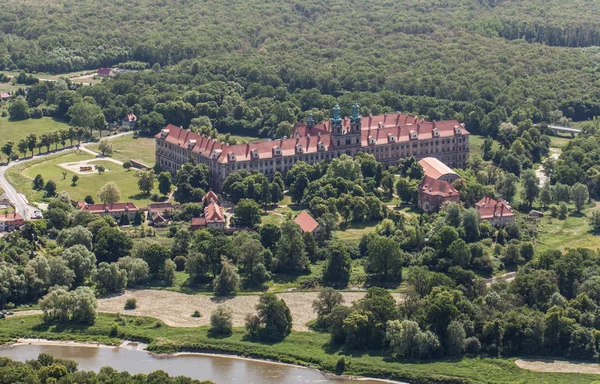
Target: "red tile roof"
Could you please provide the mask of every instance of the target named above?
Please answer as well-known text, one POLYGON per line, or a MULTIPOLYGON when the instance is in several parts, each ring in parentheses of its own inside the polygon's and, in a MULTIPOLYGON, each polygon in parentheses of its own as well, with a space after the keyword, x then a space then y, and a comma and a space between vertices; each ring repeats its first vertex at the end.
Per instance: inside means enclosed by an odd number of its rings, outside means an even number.
POLYGON ((19 214, 15 212, 16 213, 10 213, 0 214, 0 221, 9 223, 18 222, 24 222, 24 217, 19 214))
POLYGON ((215 202, 219 202, 219 199, 217 195, 211 190, 209 190, 203 198, 202 200, 203 204, 206 200, 209 203, 215 202))
POLYGON ((192 218, 191 222, 191 226, 194 227, 202 227, 206 226, 206 219, 203 217, 199 217, 201 218, 192 218))
POLYGON ((149 211, 158 211, 163 212, 167 211, 169 212, 173 210, 173 206, 172 203, 168 202, 161 202, 159 203, 153 203, 148 205, 147 207, 149 211))
POLYGON ((156 215, 152 219, 154 223, 162 223, 166 221, 163 216, 160 213, 156 215))
POLYGON ((130 202, 122 202, 124 203, 104 204, 86 204, 82 209, 88 211, 92 213, 102 213, 107 212, 114 213, 123 212, 138 211, 139 210, 135 204, 130 202))
MULTIPOLYGON (((294 131, 297 137, 277 140, 235 145, 228 145, 212 139, 171 124, 167 125, 156 137, 206 157, 211 157, 222 163, 228 163, 238 161, 249 161, 257 158, 252 157, 256 150, 259 159, 271 158, 296 154, 299 145, 303 153, 314 153, 333 149, 330 133, 330 122, 324 122, 308 130, 305 123, 296 123, 294 131)), ((397 113, 385 115, 364 117, 362 121, 361 146, 388 144, 390 136, 394 136, 396 142, 409 142, 410 131, 415 131, 420 139, 432 139, 435 127, 438 137, 454 137, 459 129, 464 136, 469 134, 459 122, 454 120, 435 122, 426 122, 397 113), (374 139, 374 144, 370 144, 369 137, 374 139)), ((346 117, 342 122, 344 131, 350 128, 350 120, 346 117)))
POLYGON ((438 159, 431 157, 427 157, 419 160, 419 164, 423 167, 424 174, 432 178, 437 179, 444 175, 451 174, 456 175, 456 172, 455 172, 445 164, 438 159))
POLYGON ((307 232, 312 233, 318 226, 319 225, 317 221, 306 211, 302 211, 294 220, 300 227, 303 231, 303 232, 307 232))
POLYGON ((420 190, 427 194, 435 196, 447 197, 459 195, 459 191, 454 188, 451 184, 446 181, 438 180, 428 176, 425 176, 419 186, 420 190))
POLYGON ((0 92, 0 99, 7 99, 11 97, 11 93, 7 92, 0 92))
POLYGON ((137 121, 137 118, 135 114, 131 113, 127 115, 126 116, 123 120, 129 122, 133 122, 137 121))
POLYGON ((207 224, 212 223, 225 223, 225 217, 222 210, 221 206, 215 202, 211 202, 205 207, 204 212, 205 219, 207 224))
POLYGON ((481 219, 488 219, 504 217, 511 217, 515 216, 515 215, 510 206, 505 200, 501 199, 497 201, 489 197, 485 197, 476 203, 476 209, 479 211, 481 219))
POLYGON ((112 73, 112 69, 110 68, 99 68, 97 72, 98 75, 110 75, 112 73))

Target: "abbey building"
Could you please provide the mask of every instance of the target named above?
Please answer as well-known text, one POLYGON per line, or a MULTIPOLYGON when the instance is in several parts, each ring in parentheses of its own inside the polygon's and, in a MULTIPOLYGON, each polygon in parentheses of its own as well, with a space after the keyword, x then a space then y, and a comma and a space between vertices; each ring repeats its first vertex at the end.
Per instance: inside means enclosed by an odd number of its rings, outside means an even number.
POLYGON ((277 172, 286 173, 298 160, 310 163, 329 160, 344 154, 353 155, 360 151, 372 154, 385 165, 395 165, 401 158, 413 156, 419 159, 426 157, 435 157, 452 168, 463 167, 469 156, 469 133, 465 130, 464 125, 455 120, 429 122, 416 116, 404 115, 400 112, 374 116, 359 116, 359 105, 353 104, 351 117, 341 117, 339 106, 334 107, 331 120, 316 125, 310 113, 305 123, 296 123, 290 138, 235 145, 229 145, 170 124, 156 135, 156 163, 163 169, 174 173, 185 163, 191 160, 194 164, 201 163, 207 164, 211 171, 210 183, 213 188, 220 189, 224 180, 230 173, 243 169, 260 172, 270 177, 277 172))

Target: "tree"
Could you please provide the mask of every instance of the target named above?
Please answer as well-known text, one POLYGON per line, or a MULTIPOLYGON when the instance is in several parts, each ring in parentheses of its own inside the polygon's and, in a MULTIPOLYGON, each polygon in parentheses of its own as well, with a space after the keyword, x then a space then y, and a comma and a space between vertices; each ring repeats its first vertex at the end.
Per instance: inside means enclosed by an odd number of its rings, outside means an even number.
POLYGON ((107 139, 103 139, 99 141, 98 148, 101 152, 103 156, 107 155, 109 156, 113 154, 113 147, 111 142, 107 139))
POLYGON ((575 205, 577 212, 580 212, 589 198, 589 194, 587 186, 578 182, 571 187, 570 193, 575 205))
POLYGON ((279 227, 273 224, 266 224, 261 226, 259 231, 261 238, 261 243, 265 248, 272 249, 281 237, 281 231, 279 227))
POLYGON ((108 226, 105 226, 97 233, 94 246, 94 252, 98 261, 101 262, 116 262, 119 258, 127 256, 132 247, 132 242, 127 235, 117 228, 108 226))
POLYGON ((323 272, 323 281, 325 285, 343 288, 347 286, 349 282, 351 271, 351 262, 350 257, 344 245, 338 242, 337 242, 329 246, 329 254, 323 272))
POLYGON ((272 293, 265 293, 260 296, 256 309, 258 313, 258 320, 259 326, 258 335, 262 340, 277 341, 282 340, 291 333, 292 325, 292 317, 289 309, 283 300, 284 299, 279 299, 272 293))
POLYGON ((39 190, 43 189, 45 184, 44 181, 44 180, 41 174, 38 174, 34 179, 33 184, 34 188, 39 190))
POLYGON ((143 260, 147 262, 149 269, 149 273, 152 278, 157 279, 161 278, 164 271, 165 261, 170 258, 170 251, 166 248, 159 244, 155 243, 150 245, 143 251, 142 256, 143 260))
POLYGON ((276 204, 281 201, 284 197, 283 189, 281 187, 277 182, 272 182, 269 187, 270 191, 271 203, 276 204))
POLYGON ((417 336, 422 332, 416 322, 408 320, 398 321, 400 320, 392 320, 387 323, 386 332, 386 341, 389 342, 391 349, 392 347, 393 354, 399 357, 413 357, 417 355, 419 346, 417 341, 417 336))
POLYGON ((380 275, 381 281, 387 281, 388 277, 392 277, 394 279, 399 279, 401 276, 403 259, 402 252, 397 242, 394 239, 376 236, 368 242, 368 257, 365 265, 365 269, 368 273, 380 275))
POLYGON ((466 333, 461 323, 457 321, 452 321, 449 325, 447 329, 446 336, 446 340, 444 344, 446 350, 449 356, 457 356, 461 354, 464 348, 466 336, 466 333))
POLYGON ((71 287, 72 284, 75 278, 75 273, 67 266, 67 262, 61 258, 57 257, 53 257, 48 260, 49 271, 48 278, 49 286, 54 286, 54 285, 67 287, 71 287))
POLYGON ((111 263, 101 262, 98 266, 93 276, 96 287, 100 295, 104 295, 108 293, 121 292, 127 287, 127 272, 120 269, 118 263, 111 263))
POLYGON ((77 175, 73 175, 72 178, 72 184, 70 185, 75 186, 76 186, 77 183, 79 179, 79 176, 77 175))
POLYGON ((479 220, 480 216, 478 211, 474 208, 470 208, 464 212, 463 217, 462 225, 464 229, 465 233, 465 240, 468 242, 477 242, 480 238, 479 220))
POLYGON ((84 324, 94 324, 97 310, 97 300, 92 290, 88 287, 79 287, 74 291, 69 292, 62 288, 56 288, 52 290, 43 298, 39 302, 40 308, 43 312, 43 318, 45 322, 53 322, 51 321, 66 322, 71 321, 84 324))
MULTIPOLYGON (((96 265, 96 257, 85 245, 77 244, 65 249, 60 256, 66 261, 69 268, 74 271, 75 277, 74 283, 78 286, 83 284, 89 277, 91 277, 96 265)), ((90 242, 91 244, 91 237, 90 242)))
POLYGON ((154 189, 154 181, 155 183, 154 172, 151 170, 142 170, 135 173, 135 175, 138 179, 138 187, 143 193, 148 194, 154 189))
POLYGON ((240 279, 234 267, 226 257, 222 257, 221 266, 221 270, 220 274, 216 277, 213 283, 213 290, 215 294, 220 295, 231 295, 236 293, 239 283, 240 279))
POLYGON ((539 181, 536 175, 534 170, 529 169, 522 172, 521 178, 523 186, 523 197, 528 203, 529 207, 531 207, 533 202, 537 197, 539 193, 539 181))
POLYGON ((167 286, 172 286, 175 279, 176 265, 174 261, 170 259, 166 259, 164 263, 163 270, 162 279, 166 287, 167 286))
POLYGON ((24 120, 30 118, 29 111, 29 106, 25 100, 19 98, 10 103, 8 110, 9 114, 11 120, 24 120))
POLYGON ((133 166, 132 162, 129 160, 125 160, 127 161, 123 162, 123 168, 127 170, 130 170, 133 166))
POLYGON ((345 336, 346 342, 351 348, 358 349, 364 349, 369 343, 370 331, 370 327, 368 313, 361 311, 355 311, 343 320, 343 332, 345 336))
POLYGON ((54 196, 56 192, 57 187, 55 182, 51 180, 50 180, 45 184, 45 188, 47 196, 54 196))
POLYGON ((400 177, 396 183, 396 192, 400 198, 401 202, 405 202, 409 203, 414 200, 414 197, 417 191, 415 184, 411 182, 408 178, 400 177))
POLYGON ((115 182, 111 181, 102 186, 97 194, 99 199, 105 204, 112 204, 116 203, 120 200, 121 196, 121 192, 115 182))
POLYGON ((471 258, 471 251, 469 247, 464 240, 458 239, 453 242, 448 249, 448 254, 452 260, 452 264, 459 266, 463 268, 467 268, 470 264, 471 258))
POLYGON ((203 254, 196 252, 192 252, 187 255, 185 266, 185 272, 189 274, 190 280, 194 282, 206 274, 208 270, 208 266, 206 262, 205 257, 203 254))
POLYGON ((33 158, 34 153, 33 152, 37 145, 38 141, 37 135, 36 135, 32 133, 28 135, 27 135, 26 139, 27 143, 27 147, 31 153, 33 158))
POLYGON ((228 335, 232 333, 233 321, 232 323, 233 310, 229 307, 224 305, 220 305, 211 313, 210 320, 211 325, 210 332, 219 335, 228 335))
POLYGON ((260 210, 260 206, 254 200, 248 199, 241 199, 237 204, 234 209, 235 214, 234 216, 234 220, 237 225, 249 227, 253 227, 261 222, 260 210))
POLYGON ((276 249, 275 256, 277 260, 277 268, 282 271, 296 273, 303 273, 309 271, 309 260, 306 254, 305 245, 302 235, 302 231, 300 228, 294 221, 288 220, 281 225, 281 236, 276 245, 276 249))
POLYGON ((1 149, 2 153, 3 153, 6 155, 7 159, 7 163, 9 163, 11 158, 11 156, 13 153, 13 149, 14 143, 11 141, 9 141, 3 145, 1 149))
POLYGON ((361 165, 360 162, 354 159, 348 155, 344 154, 339 157, 332 160, 327 169, 327 177, 331 178, 335 178, 340 177, 346 180, 353 181, 358 181, 362 179, 361 165))
POLYGON ((68 110, 68 114, 71 120, 70 124, 76 127, 81 127, 89 129, 97 128, 94 124, 95 122, 99 122, 99 117, 96 121, 96 116, 101 115, 103 110, 96 104, 89 102, 85 100, 82 100, 72 105, 68 110))
POLYGON ((344 301, 342 294, 336 291, 332 288, 323 288, 319 293, 316 299, 313 301, 312 306, 317 314, 319 321, 326 322, 326 319, 331 313, 336 306, 341 305, 344 301))
POLYGON ((170 193, 171 189, 171 174, 168 172, 161 172, 158 176, 158 188, 160 193, 164 196, 168 195, 170 193))
POLYGON ((600 211, 598 210, 593 210, 590 219, 590 223, 596 232, 600 231, 600 211))
POLYGON ((20 153, 23 153, 23 157, 25 157, 27 153, 26 153, 28 149, 28 143, 26 138, 22 138, 17 145, 18 149, 20 153))
POLYGON ((548 207, 552 202, 552 188, 549 182, 550 181, 546 181, 541 189, 539 197, 541 203, 544 208, 548 207))
POLYGON ((143 283, 148 280, 149 276, 149 268, 147 263, 143 260, 139 258, 128 256, 119 259, 118 264, 120 269, 126 271, 127 275, 127 286, 132 287, 143 283))

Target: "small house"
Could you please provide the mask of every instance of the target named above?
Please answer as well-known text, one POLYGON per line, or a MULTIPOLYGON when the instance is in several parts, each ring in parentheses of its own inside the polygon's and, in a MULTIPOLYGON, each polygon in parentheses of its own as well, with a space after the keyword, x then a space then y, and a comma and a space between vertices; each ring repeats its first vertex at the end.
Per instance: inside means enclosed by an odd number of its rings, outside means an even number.
POLYGON ((476 203, 476 208, 480 215, 480 220, 485 220, 496 226, 504 226, 514 221, 515 215, 510 206, 504 199, 496 200, 489 197, 485 197, 476 203))
POLYGON ((9 231, 15 230, 20 228, 25 222, 24 218, 19 214, 15 212, 15 213, 0 214, 0 232, 9 231))
POLYGON ((295 223, 299 225, 303 232, 313 233, 317 229, 319 225, 317 221, 306 211, 302 211, 294 220, 295 223))
POLYGON ((135 114, 131 113, 129 113, 122 119, 122 123, 121 126, 125 128, 132 129, 134 129, 137 120, 137 116, 135 114))
POLYGON ((450 182, 440 179, 436 179, 426 175, 423 179, 418 188, 418 208, 426 212, 434 212, 439 210, 445 202, 460 202, 460 192, 454 188, 450 182))
POLYGON ((103 77, 113 76, 114 74, 113 70, 110 68, 99 68, 97 72, 97 75, 103 77))

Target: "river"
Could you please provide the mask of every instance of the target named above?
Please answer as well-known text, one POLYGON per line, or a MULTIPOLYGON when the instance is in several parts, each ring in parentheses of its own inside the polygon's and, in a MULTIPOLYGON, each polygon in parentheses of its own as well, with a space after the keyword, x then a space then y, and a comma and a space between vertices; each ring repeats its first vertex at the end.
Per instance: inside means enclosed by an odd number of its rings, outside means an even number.
POLYGON ((0 356, 9 357, 14 360, 21 361, 36 359, 40 353, 46 353, 58 358, 73 360, 79 362, 79 370, 90 371, 97 371, 104 366, 109 366, 119 371, 127 371, 132 374, 147 373, 158 370, 162 370, 173 376, 186 376, 201 380, 210 380, 218 384, 240 383, 255 384, 381 384, 381 381, 371 380, 332 379, 327 377, 319 371, 295 366, 220 356, 215 356, 184 354, 172 357, 156 357, 144 351, 117 348, 73 345, 16 345, 8 348, 0 349, 0 356))

